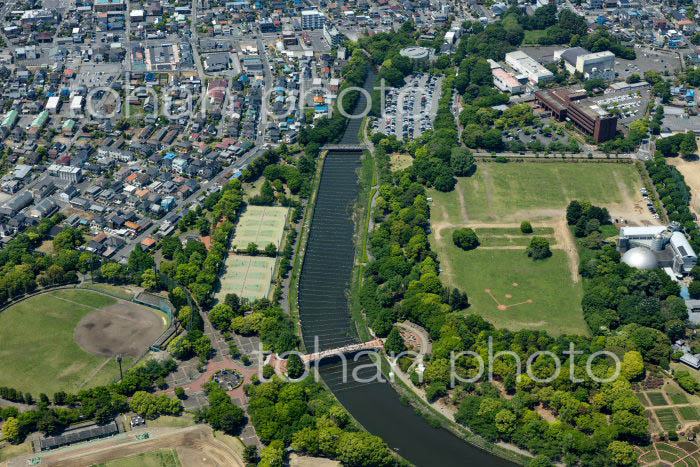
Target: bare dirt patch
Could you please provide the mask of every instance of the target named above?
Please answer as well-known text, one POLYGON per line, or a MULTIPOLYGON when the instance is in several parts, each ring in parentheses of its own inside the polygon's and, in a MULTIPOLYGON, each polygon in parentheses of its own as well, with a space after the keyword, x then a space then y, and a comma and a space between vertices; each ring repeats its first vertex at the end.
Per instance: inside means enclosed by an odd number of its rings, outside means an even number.
POLYGON ((390 158, 390 165, 392 170, 395 171, 403 170, 411 166, 413 162, 413 157, 409 154, 394 153, 389 156, 390 158))
POLYGON ((121 354, 137 357, 147 349, 160 335, 164 329, 163 322, 157 314, 147 307, 119 300, 119 303, 102 308, 90 313, 81 319, 75 330, 75 340, 82 349, 92 354, 104 357, 111 357, 121 354))
POLYGON ((170 449, 176 449, 180 462, 182 466, 192 466, 241 467, 245 465, 239 455, 223 443, 212 436, 211 428, 203 425, 199 425, 181 429, 149 429, 140 431, 149 431, 152 439, 142 442, 135 441, 135 436, 103 444, 89 446, 85 448, 62 452, 51 455, 45 456, 42 463, 53 466, 69 466, 73 467, 90 466, 128 457, 165 448, 170 449))

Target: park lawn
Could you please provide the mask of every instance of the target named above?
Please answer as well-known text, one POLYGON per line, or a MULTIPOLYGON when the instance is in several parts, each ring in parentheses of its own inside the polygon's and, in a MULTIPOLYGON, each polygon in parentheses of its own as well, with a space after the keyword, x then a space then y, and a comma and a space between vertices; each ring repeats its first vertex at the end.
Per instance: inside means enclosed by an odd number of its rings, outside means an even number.
POLYGON ((147 427, 173 427, 182 428, 191 426, 195 425, 194 418, 190 415, 184 414, 180 416, 168 416, 164 415, 152 420, 147 421, 147 427))
POLYGON ((125 300, 132 300, 135 294, 125 287, 104 283, 89 283, 89 287, 110 294, 114 295, 125 300))
POLYGON ((562 216, 568 203, 573 199, 586 200, 596 205, 611 206, 623 202, 636 194, 642 183, 634 164, 552 163, 480 163, 473 176, 459 179, 454 191, 445 193, 433 189, 429 190, 427 196, 433 199, 431 210, 431 223, 467 224, 481 221, 495 223, 545 220, 562 216), (627 193, 621 193, 621 186, 626 188, 627 193))
POLYGON ((565 252, 553 249, 553 257, 536 262, 526 256, 525 249, 509 250, 503 249, 462 251, 451 242, 451 229, 442 229, 442 241, 438 245, 433 232, 430 237, 431 247, 438 255, 442 269, 441 275, 446 285, 458 288, 468 294, 471 305, 465 312, 479 314, 497 327, 516 331, 520 329, 545 330, 553 335, 572 333, 585 334, 589 332, 580 307, 582 292, 581 283, 573 283, 565 252), (506 305, 533 300, 527 303, 501 310, 486 290, 488 288, 500 304, 506 305))
MULTIPOLYGON (((81 349, 74 339, 74 332, 77 324, 83 317, 98 308, 116 303, 116 299, 95 292, 84 290, 60 290, 30 298, 14 305, 0 313, 0 358, 3 363, 3 369, 0 373, 0 385, 31 392, 36 399, 40 393, 52 394, 61 390, 75 393, 80 389, 110 383, 118 374, 118 364, 112 359, 93 355, 81 349)), ((125 359, 125 364, 128 368, 129 359, 125 359)))
POLYGON ((546 30, 528 30, 524 31, 523 45, 538 45, 540 44, 539 40, 546 36, 546 30))
POLYGON ((392 171, 396 171, 403 170, 411 166, 413 162, 413 157, 409 154, 396 153, 392 153, 389 157, 390 157, 390 166, 392 171))
POLYGON ((103 464, 99 464, 99 467, 177 467, 181 466, 177 452, 173 449, 162 449, 145 453, 111 461, 103 464))
POLYGON ((481 238, 481 236, 498 235, 514 235, 531 237, 541 235, 549 235, 554 234, 554 229, 551 227, 533 226, 533 232, 529 234, 523 234, 520 228, 502 227, 479 227, 474 229, 475 233, 481 238))
POLYGON ((0 462, 4 462, 15 457, 27 454, 33 452, 32 444, 30 441, 17 445, 13 445, 9 444, 2 447, 0 447, 0 462))

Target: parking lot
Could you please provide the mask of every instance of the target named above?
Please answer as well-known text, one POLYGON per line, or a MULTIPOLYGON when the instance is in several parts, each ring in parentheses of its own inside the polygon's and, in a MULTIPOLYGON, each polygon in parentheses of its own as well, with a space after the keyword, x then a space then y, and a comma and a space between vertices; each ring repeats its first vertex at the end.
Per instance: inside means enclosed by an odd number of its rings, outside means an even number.
POLYGON ((374 122, 373 130, 389 135, 395 135, 399 140, 417 138, 424 132, 432 128, 432 122, 436 114, 438 102, 441 91, 442 77, 433 77, 423 73, 406 78, 404 87, 398 89, 392 88, 386 94, 384 115, 374 122))
POLYGON ((632 122, 638 120, 644 116, 648 105, 650 90, 647 88, 639 91, 615 93, 606 94, 598 98, 593 99, 599 106, 613 113, 618 113, 618 123, 627 126, 632 122))
POLYGON ((681 68, 680 58, 674 53, 665 51, 655 51, 648 49, 635 49, 637 57, 635 60, 628 60, 617 58, 615 68, 619 78, 624 79, 633 74, 637 74, 643 78, 644 73, 648 71, 657 71, 662 73, 666 70, 671 71, 681 68))

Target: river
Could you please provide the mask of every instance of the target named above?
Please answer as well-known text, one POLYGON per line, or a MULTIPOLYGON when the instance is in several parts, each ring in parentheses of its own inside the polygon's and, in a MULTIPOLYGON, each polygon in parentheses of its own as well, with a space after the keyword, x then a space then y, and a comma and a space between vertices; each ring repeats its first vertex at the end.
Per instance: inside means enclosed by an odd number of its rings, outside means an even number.
MULTIPOLYGON (((357 169, 360 165, 361 153, 331 151, 326 157, 299 284, 299 301, 304 341, 308 352, 316 351, 314 341, 318 341, 318 349, 327 349, 359 341, 355 327, 350 317, 347 297, 354 261, 354 223, 352 217, 352 208, 359 192, 357 169)), ((345 372, 338 360, 320 364, 320 375, 344 407, 370 432, 380 437, 404 458, 418 466, 510 466, 514 464, 466 442, 444 429, 432 427, 409 406, 402 404, 399 397, 390 384, 375 377, 380 373, 367 356, 357 361, 349 362, 345 372), (347 374, 347 381, 343 382, 343 373, 347 374)), ((344 144, 359 144, 358 134, 362 119, 354 119, 349 123, 341 141, 344 144)), ((364 86, 370 93, 375 78, 371 73, 364 86)), ((361 96, 356 108, 365 108, 365 97, 361 96)))

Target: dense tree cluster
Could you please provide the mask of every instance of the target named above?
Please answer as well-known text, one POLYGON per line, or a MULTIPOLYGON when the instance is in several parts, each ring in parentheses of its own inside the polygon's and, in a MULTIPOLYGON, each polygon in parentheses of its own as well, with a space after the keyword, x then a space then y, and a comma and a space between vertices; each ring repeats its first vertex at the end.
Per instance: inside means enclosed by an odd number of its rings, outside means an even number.
POLYGON ((696 251, 700 251, 700 232, 689 208, 690 193, 682 175, 676 168, 667 164, 663 157, 656 157, 652 160, 646 161, 646 167, 670 221, 674 221, 679 222, 681 226, 688 236, 690 244, 696 251))
POLYGON ((686 157, 694 156, 698 149, 695 135, 693 131, 684 133, 680 133, 664 138, 658 138, 655 143, 656 149, 663 157, 676 157, 680 154, 686 157))
POLYGON ((77 273, 88 273, 95 264, 99 264, 99 258, 87 252, 76 251, 73 246, 84 241, 81 231, 68 227, 56 236, 55 243, 55 250, 53 254, 44 254, 34 250, 44 241, 48 239, 50 230, 66 218, 61 214, 57 214, 52 217, 43 219, 36 225, 31 227, 11 240, 7 244, 0 252, 0 304, 8 300, 25 294, 32 291, 38 286, 48 286, 73 282, 77 282, 77 273))
POLYGON ((246 419, 243 409, 235 405, 228 393, 215 382, 210 382, 205 385, 205 389, 209 402, 208 406, 195 412, 195 419, 198 421, 205 421, 215 429, 230 435, 237 435, 245 423, 246 419))
POLYGON ((295 451, 313 456, 322 456, 337 459, 347 466, 385 466, 396 465, 398 460, 393 458, 386 444, 378 437, 359 430, 351 421, 349 415, 321 385, 308 378, 298 383, 283 383, 275 377, 272 382, 249 387, 249 404, 248 411, 259 438, 267 445, 262 451, 262 460, 273 459, 281 465, 286 454, 285 448, 291 446, 295 451))
POLYGON ((526 31, 542 31, 536 37, 536 42, 541 45, 564 44, 583 47, 594 52, 611 50, 616 56, 627 59, 634 59, 636 56, 633 48, 625 46, 615 37, 605 30, 601 28, 592 33, 588 33, 588 25, 584 17, 567 9, 562 9, 557 13, 557 4, 550 4, 535 10, 532 16, 527 15, 517 6, 512 6, 501 15, 502 20, 491 22, 485 27, 478 21, 467 22, 463 25, 467 32, 459 44, 455 57, 459 63, 467 54, 501 61, 507 52, 514 50, 521 45, 526 35, 526 31))
MULTIPOLYGON (((21 442, 29 433, 40 431, 48 436, 58 434, 70 425, 83 421, 94 420, 98 423, 105 423, 111 420, 118 414, 128 412, 130 408, 129 397, 135 396, 136 403, 132 397, 132 407, 145 407, 149 409, 148 404, 142 405, 138 402, 146 399, 155 401, 159 413, 179 413, 178 407, 179 401, 164 396, 155 396, 149 392, 154 390, 154 386, 177 367, 173 360, 148 360, 146 364, 128 371, 121 382, 79 391, 76 395, 59 392, 53 395, 53 402, 46 394, 41 394, 36 404, 38 409, 19 412, 13 406, 0 411, 0 420, 6 420, 3 429, 3 437, 14 443, 21 442), (54 406, 50 407, 52 401, 54 406)), ((0 388, 0 397, 19 402, 35 404, 32 394, 26 393, 20 397, 22 393, 10 388, 0 388)), ((144 414, 155 413, 152 409, 144 411, 144 414)))

